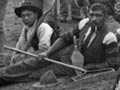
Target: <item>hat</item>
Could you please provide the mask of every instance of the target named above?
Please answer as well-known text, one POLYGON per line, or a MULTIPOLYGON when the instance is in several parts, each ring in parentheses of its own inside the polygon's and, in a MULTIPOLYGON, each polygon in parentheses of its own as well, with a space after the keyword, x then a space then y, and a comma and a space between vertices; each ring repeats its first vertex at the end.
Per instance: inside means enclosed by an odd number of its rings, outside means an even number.
POLYGON ((17 16, 20 17, 21 17, 21 12, 26 9, 34 10, 38 10, 40 14, 41 13, 42 13, 43 8, 43 4, 42 0, 23 0, 25 1, 21 3, 20 7, 16 7, 14 11, 17 16))
POLYGON ((41 77, 39 81, 39 82, 33 84, 32 86, 36 88, 40 88, 49 87, 53 86, 59 83, 53 71, 54 70, 50 70, 50 71, 45 72, 41 77))

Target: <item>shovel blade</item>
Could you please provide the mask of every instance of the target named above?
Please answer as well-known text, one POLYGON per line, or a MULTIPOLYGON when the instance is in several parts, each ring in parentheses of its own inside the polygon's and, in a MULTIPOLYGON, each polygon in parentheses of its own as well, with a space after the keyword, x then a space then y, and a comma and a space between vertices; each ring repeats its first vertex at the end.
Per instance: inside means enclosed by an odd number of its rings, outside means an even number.
MULTIPOLYGON (((84 62, 84 56, 77 50, 79 49, 75 49, 72 54, 71 58, 72 62, 73 65, 79 67, 83 68, 84 62)), ((79 75, 83 72, 76 70, 76 74, 79 75)))
MULTIPOLYGON (((80 52, 77 47, 77 41, 76 36, 73 36, 74 47, 75 47, 71 57, 72 63, 73 65, 79 67, 83 68, 84 62, 84 57, 80 52)), ((77 71, 79 70, 76 70, 76 74, 79 75, 83 74, 81 73, 83 72, 77 71)))

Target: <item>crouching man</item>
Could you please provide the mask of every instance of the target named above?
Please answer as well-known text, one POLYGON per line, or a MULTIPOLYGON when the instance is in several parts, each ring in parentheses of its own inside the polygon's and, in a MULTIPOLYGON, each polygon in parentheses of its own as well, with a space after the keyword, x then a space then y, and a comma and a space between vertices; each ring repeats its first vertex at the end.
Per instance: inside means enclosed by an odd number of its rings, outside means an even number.
MULTIPOLYGON (((38 21, 41 17, 43 13, 43 1, 41 0, 25 0, 25 1, 21 3, 20 7, 15 8, 15 14, 20 18, 21 18, 24 24, 24 26, 22 30, 21 34, 16 46, 17 49, 24 50, 24 47, 25 45, 32 35, 33 31, 34 32, 36 25, 37 23, 38 25, 38 21)), ((6 69, 4 73, 4 76, 1 72, 2 75, 1 76, 9 77, 9 80, 8 78, 4 78, 7 79, 4 81, 11 81, 13 77, 15 81, 17 81, 21 80, 21 77, 25 77, 30 74, 30 72, 40 68, 44 67, 49 63, 45 63, 41 61, 39 61, 35 58, 30 57, 23 55, 19 53, 14 53, 12 57, 13 61, 11 65, 7 67, 10 69, 8 71, 6 67, 5 67, 6 69), (22 59, 19 59, 20 58, 22 59)), ((54 31, 54 22, 52 21, 47 21, 38 26, 37 30, 34 35, 29 45, 26 49, 28 51, 32 53, 37 54, 42 52, 48 49, 56 39, 57 38, 59 33, 54 31)), ((2 83, 1 81, 0 83, 2 83)))

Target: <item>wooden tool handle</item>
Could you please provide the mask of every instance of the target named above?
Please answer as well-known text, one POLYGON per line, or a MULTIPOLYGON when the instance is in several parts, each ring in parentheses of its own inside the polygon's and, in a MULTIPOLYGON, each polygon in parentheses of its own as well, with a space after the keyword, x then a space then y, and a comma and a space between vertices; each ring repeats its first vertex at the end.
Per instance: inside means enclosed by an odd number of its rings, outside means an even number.
MULTIPOLYGON (((62 65, 67 67, 81 71, 85 73, 87 72, 85 69, 75 66, 68 64, 64 63, 51 59, 45 57, 44 60, 54 63, 62 65)), ((40 56, 27 52, 14 48, 6 46, 4 46, 4 48, 14 51, 28 55, 32 56, 33 57, 38 58, 40 56)))
POLYGON ((77 41, 76 36, 73 36, 74 47, 77 48, 77 41))
POLYGON ((54 29, 57 30, 57 0, 55 0, 54 9, 54 29))

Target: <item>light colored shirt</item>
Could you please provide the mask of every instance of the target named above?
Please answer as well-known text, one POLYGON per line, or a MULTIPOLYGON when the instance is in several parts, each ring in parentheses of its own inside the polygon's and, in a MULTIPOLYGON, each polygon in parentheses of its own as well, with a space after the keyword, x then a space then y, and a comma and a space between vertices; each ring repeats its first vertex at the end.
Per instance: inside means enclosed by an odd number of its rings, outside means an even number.
MULTIPOLYGON (((50 46, 51 44, 50 39, 52 35, 53 31, 53 29, 46 23, 42 23, 38 28, 37 32, 37 36, 39 40, 39 42, 38 46, 40 50, 42 49, 43 51, 43 49, 47 50, 50 46)), ((26 27, 28 26, 23 27, 23 29, 20 37, 17 43, 16 48, 19 49, 23 50, 23 46, 26 44, 27 40, 29 40, 30 37, 33 31, 34 26, 36 25, 33 25, 33 27, 26 27)), ((29 47, 31 47, 30 45, 29 47)))
MULTIPOLYGON (((39 45, 38 43, 39 49, 39 51, 42 52, 46 50, 50 47, 51 43, 50 41, 52 41, 50 39, 52 35, 53 31, 53 27, 52 29, 47 23, 42 23, 38 28, 37 32, 37 36, 39 40, 39 45)), ((24 26, 22 30, 21 35, 16 45, 16 48, 22 50, 23 50, 23 48, 27 41, 30 37, 31 33, 32 35, 33 29, 35 27, 35 23, 33 26, 33 27, 30 27, 24 26)), ((30 52, 34 52, 34 50, 29 44, 28 49, 27 51, 30 52)), ((11 60, 15 58, 13 57, 19 56, 19 53, 18 55, 15 51, 12 56, 12 59, 11 60)))
MULTIPOLYGON (((109 31, 109 33, 107 34, 103 40, 103 44, 109 45, 110 44, 113 42, 117 42, 117 39, 113 32, 109 31)), ((85 26, 83 25, 87 25, 86 24, 89 20, 89 18, 85 18, 87 19, 83 19, 83 20, 79 22, 79 30, 80 30, 85 26)), ((89 27, 87 32, 86 33, 83 41, 85 41, 90 33, 91 31, 91 27, 89 27)), ((89 43, 88 46, 89 47, 92 42, 95 38, 96 37, 96 33, 94 33, 91 38, 89 43)), ((96 32, 97 31, 97 27, 95 31, 96 32)), ((118 31, 119 31, 119 30, 118 29, 118 31)))

